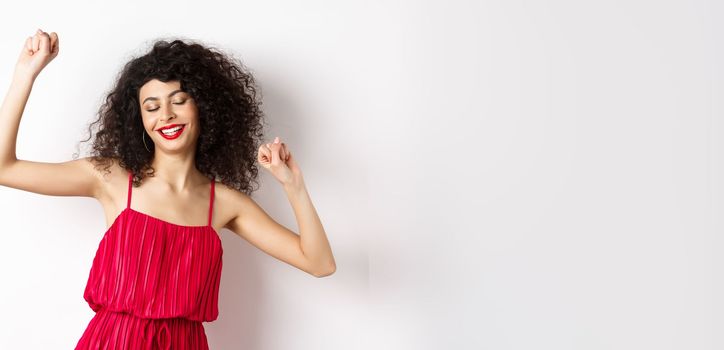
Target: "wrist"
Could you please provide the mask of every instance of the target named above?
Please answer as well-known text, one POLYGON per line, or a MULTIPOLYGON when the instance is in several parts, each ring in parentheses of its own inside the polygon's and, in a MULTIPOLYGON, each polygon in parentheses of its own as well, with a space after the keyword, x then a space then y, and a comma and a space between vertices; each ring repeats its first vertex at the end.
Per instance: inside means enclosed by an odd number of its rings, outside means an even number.
POLYGON ((28 84, 33 84, 37 76, 33 74, 24 72, 20 70, 15 70, 13 74, 13 82, 28 84))
POLYGON ((288 193, 291 192, 297 192, 304 189, 305 187, 304 181, 301 175, 302 174, 299 175, 294 177, 291 181, 284 183, 283 182, 283 187, 288 193))

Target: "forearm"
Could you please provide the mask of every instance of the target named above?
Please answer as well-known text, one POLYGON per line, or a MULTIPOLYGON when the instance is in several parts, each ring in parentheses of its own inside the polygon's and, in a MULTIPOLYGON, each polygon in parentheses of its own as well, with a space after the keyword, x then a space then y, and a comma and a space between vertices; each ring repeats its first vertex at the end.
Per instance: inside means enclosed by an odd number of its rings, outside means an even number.
POLYGON ((295 214, 300 233, 301 247, 304 255, 323 271, 330 273, 336 269, 334 258, 326 234, 302 179, 293 184, 284 186, 285 191, 295 214))
POLYGON ((0 108, 0 168, 16 160, 16 142, 20 121, 34 82, 34 78, 17 73, 14 74, 9 88, 0 108))

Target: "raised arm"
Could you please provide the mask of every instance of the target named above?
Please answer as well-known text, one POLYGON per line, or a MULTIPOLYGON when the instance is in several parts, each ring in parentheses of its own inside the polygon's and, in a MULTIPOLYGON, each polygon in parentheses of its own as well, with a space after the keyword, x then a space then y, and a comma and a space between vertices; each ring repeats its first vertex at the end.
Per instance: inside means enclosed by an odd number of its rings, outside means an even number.
POLYGON ((21 118, 35 80, 44 67, 57 56, 59 49, 58 35, 54 32, 49 34, 40 30, 33 36, 27 38, 16 64, 10 86, 0 108, 0 185, 46 195, 67 196, 84 196, 95 197, 100 183, 100 178, 88 158, 83 158, 60 163, 43 163, 17 159, 16 152, 16 142, 21 118))
POLYGON ((274 220, 248 196, 234 191, 232 205, 238 213, 226 226, 233 232, 270 255, 317 277, 329 276, 336 271, 336 264, 331 247, 322 224, 305 186, 301 170, 284 143, 277 138, 274 143, 262 145, 258 152, 258 160, 263 167, 269 170, 272 174, 283 186, 294 212, 299 230, 299 234, 288 229, 274 220))

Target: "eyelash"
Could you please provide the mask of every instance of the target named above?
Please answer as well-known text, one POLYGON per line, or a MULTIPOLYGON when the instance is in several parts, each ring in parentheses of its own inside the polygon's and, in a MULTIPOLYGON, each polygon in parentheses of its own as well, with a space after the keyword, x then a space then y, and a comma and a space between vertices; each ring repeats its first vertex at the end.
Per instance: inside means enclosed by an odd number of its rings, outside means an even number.
MULTIPOLYGON (((152 112, 157 110, 160 108, 158 107, 154 109, 147 109, 148 112, 152 112)), ((184 101, 178 103, 174 103, 172 104, 180 105, 185 103, 186 101, 187 100, 182 100, 184 101)))

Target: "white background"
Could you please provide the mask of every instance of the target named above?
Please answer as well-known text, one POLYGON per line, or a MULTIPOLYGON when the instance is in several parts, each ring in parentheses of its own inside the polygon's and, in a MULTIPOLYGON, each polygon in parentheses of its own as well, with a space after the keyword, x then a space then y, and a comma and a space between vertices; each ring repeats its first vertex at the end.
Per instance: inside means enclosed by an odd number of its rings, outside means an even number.
MULTIPOLYGON (((251 68, 263 91, 264 110, 272 127, 268 137, 281 136, 295 154, 334 251, 338 271, 320 280, 266 255, 226 229, 221 232, 225 252, 218 320, 204 324, 211 349, 281 350, 312 349, 724 349, 724 237, 724 119, 723 5, 714 1, 501 1, 357 1, 161 2, 117 1, 113 4, 26 1, 0 10, 0 91, 7 91, 13 66, 26 37, 39 28, 60 34, 61 52, 36 81, 20 127, 16 155, 21 159, 51 162, 69 161, 120 67, 157 38, 194 38, 230 51, 251 68)), ((94 314, 82 297, 92 259, 106 224, 100 204, 92 198, 45 196, 4 187, 0 189, 0 349, 72 349, 94 314)), ((270 175, 262 173, 262 188, 253 196, 276 220, 296 230, 294 215, 281 188, 270 175)))

